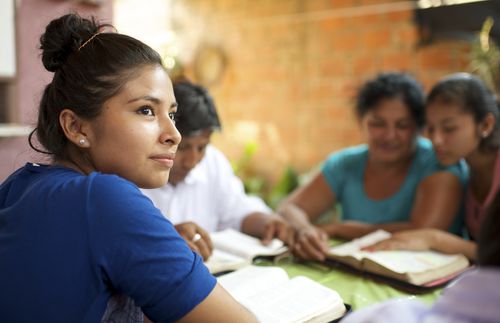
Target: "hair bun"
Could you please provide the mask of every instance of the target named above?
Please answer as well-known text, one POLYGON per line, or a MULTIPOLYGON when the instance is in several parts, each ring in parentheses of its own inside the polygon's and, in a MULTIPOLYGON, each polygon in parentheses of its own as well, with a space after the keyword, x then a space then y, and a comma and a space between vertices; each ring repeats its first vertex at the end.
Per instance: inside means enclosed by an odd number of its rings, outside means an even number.
POLYGON ((79 46, 85 42, 89 37, 98 32, 99 27, 94 18, 89 19, 83 18, 76 14, 68 14, 50 22, 47 26, 45 32, 40 38, 40 49, 42 49, 42 61, 44 66, 48 71, 55 72, 65 63, 70 54, 78 50, 79 46))

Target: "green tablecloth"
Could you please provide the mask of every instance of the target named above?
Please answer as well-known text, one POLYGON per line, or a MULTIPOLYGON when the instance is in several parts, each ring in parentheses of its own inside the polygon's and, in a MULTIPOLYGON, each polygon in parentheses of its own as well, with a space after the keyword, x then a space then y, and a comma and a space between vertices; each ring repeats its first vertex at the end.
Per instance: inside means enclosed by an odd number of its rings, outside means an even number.
MULTIPOLYGON (((424 294, 411 294, 394 288, 386 284, 374 281, 374 280, 344 271, 328 265, 316 262, 298 262, 289 257, 274 262, 266 260, 260 260, 255 264, 266 266, 272 265, 281 267, 287 272, 290 278, 301 275, 309 278, 337 291, 346 303, 351 305, 353 310, 355 310, 386 300, 397 297, 402 297, 410 299, 418 299, 426 303, 432 303, 441 293, 442 289, 438 288, 424 294)), ((331 245, 338 245, 342 241, 331 241, 331 245)))

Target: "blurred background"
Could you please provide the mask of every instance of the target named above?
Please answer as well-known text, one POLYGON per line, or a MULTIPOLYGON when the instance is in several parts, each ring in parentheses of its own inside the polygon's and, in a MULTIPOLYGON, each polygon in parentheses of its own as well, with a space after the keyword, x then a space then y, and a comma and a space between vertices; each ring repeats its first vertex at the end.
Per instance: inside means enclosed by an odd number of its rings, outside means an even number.
POLYGON ((43 88, 52 77, 41 65, 38 39, 50 20, 65 13, 77 12, 84 16, 95 15, 100 21, 112 23, 118 31, 136 37, 159 51, 173 79, 186 78, 206 86, 214 97, 222 121, 223 131, 215 135, 213 142, 231 159, 238 174, 244 178, 248 190, 263 194, 269 200, 297 184, 298 175, 309 174, 331 152, 363 141, 353 111, 353 99, 360 84, 378 72, 393 70, 410 72, 428 88, 438 79, 452 72, 469 71, 479 74, 498 94, 500 89, 500 55, 497 45, 500 40, 500 0, 165 0, 0 0, 0 146, 0 181, 27 161, 48 161, 43 157, 32 152, 27 143, 27 134, 36 122, 37 107, 43 88))

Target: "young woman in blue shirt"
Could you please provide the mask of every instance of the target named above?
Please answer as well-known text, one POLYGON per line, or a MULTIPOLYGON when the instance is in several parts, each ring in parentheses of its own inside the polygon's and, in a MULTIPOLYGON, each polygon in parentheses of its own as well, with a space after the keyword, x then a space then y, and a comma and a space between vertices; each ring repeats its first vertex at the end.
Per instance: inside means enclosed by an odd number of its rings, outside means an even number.
POLYGON ((219 286, 203 264, 200 256, 192 252, 170 223, 140 191, 138 187, 149 188, 160 187, 166 183, 181 138, 174 124, 176 105, 171 83, 157 52, 134 38, 105 30, 106 26, 70 13, 50 22, 41 38, 42 60, 46 69, 54 74, 44 91, 39 108, 38 122, 35 131, 38 143, 30 136, 31 147, 51 155, 52 163, 45 165, 29 163, 12 174, 0 187, 0 311, 3 322, 100 322, 111 295, 122 294, 131 297, 149 318, 158 322, 181 321, 185 322, 222 321, 254 322, 254 318, 219 286))

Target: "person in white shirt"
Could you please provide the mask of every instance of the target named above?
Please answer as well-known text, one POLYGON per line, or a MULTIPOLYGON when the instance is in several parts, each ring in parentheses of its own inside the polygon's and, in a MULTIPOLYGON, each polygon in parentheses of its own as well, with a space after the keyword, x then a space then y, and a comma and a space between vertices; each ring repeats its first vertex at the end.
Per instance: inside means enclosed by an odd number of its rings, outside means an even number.
POLYGON ((268 243, 271 239, 276 237, 289 244, 293 244, 294 231, 282 217, 274 213, 260 198, 246 194, 241 180, 235 175, 229 162, 222 152, 210 144, 210 139, 213 132, 222 129, 214 102, 209 94, 203 87, 184 81, 174 84, 174 92, 178 105, 176 116, 176 126, 183 137, 176 154, 168 183, 159 189, 142 190, 172 223, 191 248, 200 253, 205 260, 211 255, 212 247, 209 233, 231 228, 262 239, 263 243, 268 243))

